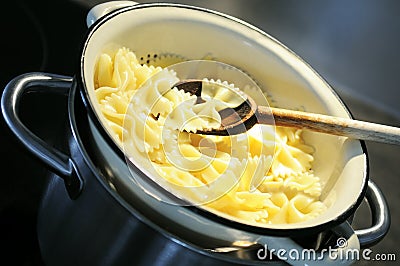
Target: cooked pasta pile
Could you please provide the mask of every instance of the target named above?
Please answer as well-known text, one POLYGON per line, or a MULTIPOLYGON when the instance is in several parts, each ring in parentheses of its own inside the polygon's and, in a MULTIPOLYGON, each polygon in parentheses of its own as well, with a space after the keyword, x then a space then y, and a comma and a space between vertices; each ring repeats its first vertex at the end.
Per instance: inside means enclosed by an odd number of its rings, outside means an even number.
POLYGON ((263 125, 256 125, 245 134, 233 136, 208 136, 196 134, 196 130, 219 126, 221 121, 218 112, 228 106, 237 105, 237 98, 233 97, 235 90, 233 85, 227 83, 223 84, 232 90, 218 90, 213 86, 221 81, 205 80, 202 97, 206 102, 196 103, 196 97, 179 90, 170 88, 179 80, 174 72, 165 68, 139 64, 135 54, 126 48, 121 48, 112 53, 103 53, 99 57, 95 73, 95 91, 101 110, 116 141, 130 151, 134 150, 144 158, 149 160, 157 173, 177 190, 186 188, 186 194, 196 201, 204 203, 204 207, 251 224, 276 224, 301 222, 314 218, 327 208, 319 199, 321 191, 320 179, 312 173, 313 149, 304 143, 301 136, 301 130, 263 125))

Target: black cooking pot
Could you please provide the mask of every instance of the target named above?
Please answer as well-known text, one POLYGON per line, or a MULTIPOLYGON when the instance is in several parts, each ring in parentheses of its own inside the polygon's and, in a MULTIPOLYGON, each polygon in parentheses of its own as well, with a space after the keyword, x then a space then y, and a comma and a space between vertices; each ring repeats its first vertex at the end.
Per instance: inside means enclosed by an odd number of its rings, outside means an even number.
MULTIPOLYGON (((283 258, 275 252, 279 249, 302 251, 308 249, 319 251, 330 247, 345 252, 376 244, 387 232, 390 224, 389 211, 383 195, 373 182, 368 180, 367 158, 364 144, 356 140, 342 145, 342 150, 361 151, 353 159, 363 165, 358 184, 358 191, 347 198, 342 210, 332 211, 333 216, 322 218, 320 222, 301 227, 292 226, 287 228, 259 228, 238 223, 203 211, 193 206, 176 206, 159 201, 147 193, 130 178, 130 174, 145 175, 139 168, 129 169, 122 151, 111 137, 100 116, 92 95, 92 76, 95 58, 102 46, 112 40, 122 41, 126 30, 115 28, 119 23, 132 23, 133 32, 145 32, 147 37, 168 38, 173 32, 156 35, 150 33, 160 21, 164 21, 163 32, 178 28, 184 30, 189 16, 191 26, 199 31, 210 32, 210 37, 217 32, 222 40, 233 37, 237 40, 246 39, 247 43, 241 42, 243 58, 237 57, 229 62, 231 50, 208 47, 217 59, 246 69, 263 85, 263 78, 254 67, 256 60, 249 54, 264 51, 269 60, 259 59, 275 66, 288 80, 302 84, 301 80, 318 80, 319 84, 314 84, 310 81, 302 92, 315 91, 319 96, 332 97, 327 108, 330 113, 349 116, 348 112, 338 97, 314 71, 291 51, 265 33, 241 21, 213 11, 180 5, 164 4, 133 5, 129 2, 127 7, 116 9, 105 15, 105 10, 110 11, 109 5, 97 7, 87 16, 90 22, 101 16, 89 30, 84 44, 78 73, 74 78, 42 73, 30 73, 22 75, 9 82, 2 96, 2 111, 7 124, 21 143, 50 169, 52 173, 41 203, 38 219, 38 235, 44 262, 49 265, 105 265, 162 264, 185 265, 192 263, 209 265, 274 263, 283 260, 293 264, 305 261, 309 264, 318 263, 351 263, 354 258, 333 258, 317 252, 318 258, 304 258, 300 260, 287 257, 283 258), (62 94, 68 97, 68 123, 65 136, 67 153, 50 147, 23 125, 18 116, 18 106, 22 96, 30 91, 62 94), (369 204, 374 225, 367 229, 353 231, 350 225, 352 217, 365 195, 369 204), (175 13, 175 20, 166 23, 165 17, 175 13), (321 84, 326 87, 323 92, 317 91, 321 84), (138 22, 126 19, 139 16, 138 22), (228 31, 226 37, 221 30, 228 31), (334 110, 335 103, 340 110, 334 110), (295 66, 293 60, 300 64, 295 66)), ((189 48, 174 44, 168 49, 176 49, 186 56, 189 48)), ((202 54, 207 50, 202 46, 189 56, 196 57, 198 50, 202 54)), ((310 106, 320 106, 310 96, 310 106)), ((336 182, 340 188, 341 175, 336 182)), ((136 47, 142 53, 139 41, 136 47)), ((315 97, 317 102, 321 102, 321 98, 315 97)), ((231 46, 235 51, 240 47, 231 46)))

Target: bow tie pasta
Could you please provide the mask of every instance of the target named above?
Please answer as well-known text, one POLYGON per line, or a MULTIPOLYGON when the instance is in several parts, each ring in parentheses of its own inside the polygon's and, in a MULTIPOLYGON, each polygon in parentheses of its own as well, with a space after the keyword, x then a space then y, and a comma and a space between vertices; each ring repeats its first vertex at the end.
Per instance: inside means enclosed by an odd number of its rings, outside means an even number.
MULTIPOLYGON (((220 126, 221 121, 218 111, 237 104, 231 94, 218 92, 210 85, 203 90, 202 98, 206 100, 200 103, 196 102, 197 97, 171 87, 179 81, 176 73, 168 69, 139 63, 135 54, 126 48, 121 48, 111 53, 104 53, 99 56, 94 77, 96 96, 102 112, 107 122, 107 126, 116 142, 126 147, 126 151, 147 159, 154 170, 161 178, 160 184, 173 187, 172 191, 183 195, 213 211, 251 224, 292 223, 305 221, 313 218, 325 211, 326 207, 319 199, 321 192, 320 180, 312 171, 313 149, 304 143, 301 136, 302 131, 297 129, 276 127, 265 125, 256 125, 245 134, 230 136, 209 136, 196 134, 197 130, 204 128, 215 128, 220 126)), ((224 84, 231 86, 234 92, 234 85, 224 84)))

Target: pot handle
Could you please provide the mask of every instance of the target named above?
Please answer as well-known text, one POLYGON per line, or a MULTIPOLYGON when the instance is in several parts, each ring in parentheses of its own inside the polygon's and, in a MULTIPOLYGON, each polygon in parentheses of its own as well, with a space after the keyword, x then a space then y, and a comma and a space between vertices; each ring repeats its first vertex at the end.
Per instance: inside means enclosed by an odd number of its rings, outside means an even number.
POLYGON ((139 4, 133 1, 109 1, 111 2, 107 2, 99 4, 90 9, 87 15, 86 21, 87 27, 89 27, 93 24, 100 18, 109 13, 118 9, 131 6, 139 4))
POLYGON ((72 78, 70 77, 52 74, 35 73, 27 73, 16 77, 7 84, 2 94, 1 103, 2 112, 6 123, 21 144, 30 152, 54 172, 64 179, 69 196, 74 199, 79 195, 83 187, 83 180, 80 176, 74 163, 70 156, 51 146, 38 137, 33 133, 23 124, 18 115, 20 101, 23 95, 29 92, 49 92, 63 95, 67 95, 72 85, 72 78))
POLYGON ((370 228, 355 230, 355 232, 358 237, 360 244, 362 248, 368 247, 374 245, 380 241, 387 233, 390 227, 391 222, 390 213, 387 202, 382 192, 376 184, 370 180, 368 183, 368 188, 365 197, 368 203, 369 207, 371 211, 372 219, 372 225, 370 228))

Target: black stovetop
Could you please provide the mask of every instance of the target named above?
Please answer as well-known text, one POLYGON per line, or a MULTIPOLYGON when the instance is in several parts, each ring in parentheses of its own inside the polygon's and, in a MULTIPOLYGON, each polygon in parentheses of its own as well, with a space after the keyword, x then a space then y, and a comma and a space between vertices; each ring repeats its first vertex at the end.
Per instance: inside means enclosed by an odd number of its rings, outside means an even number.
MULTIPOLYGON (((29 0, 18 0, 4 2, 0 18, 2 27, 1 36, 2 65, 0 73, 0 84, 1 92, 9 80, 20 74, 33 71, 41 71, 67 75, 73 75, 77 61, 80 45, 86 30, 86 19, 87 9, 71 1, 63 0, 54 1, 42 0, 33 1, 29 0)), ((0 145, 2 173, 0 180, 0 237, 2 246, 0 253, 1 262, 10 262, 2 265, 42 265, 36 235, 36 213, 46 176, 46 170, 19 146, 11 135, 1 116, 0 123, 0 145)), ((59 96, 29 94, 22 100, 20 112, 21 119, 36 133, 50 143, 54 142, 62 128, 66 113, 66 99, 59 96)))

